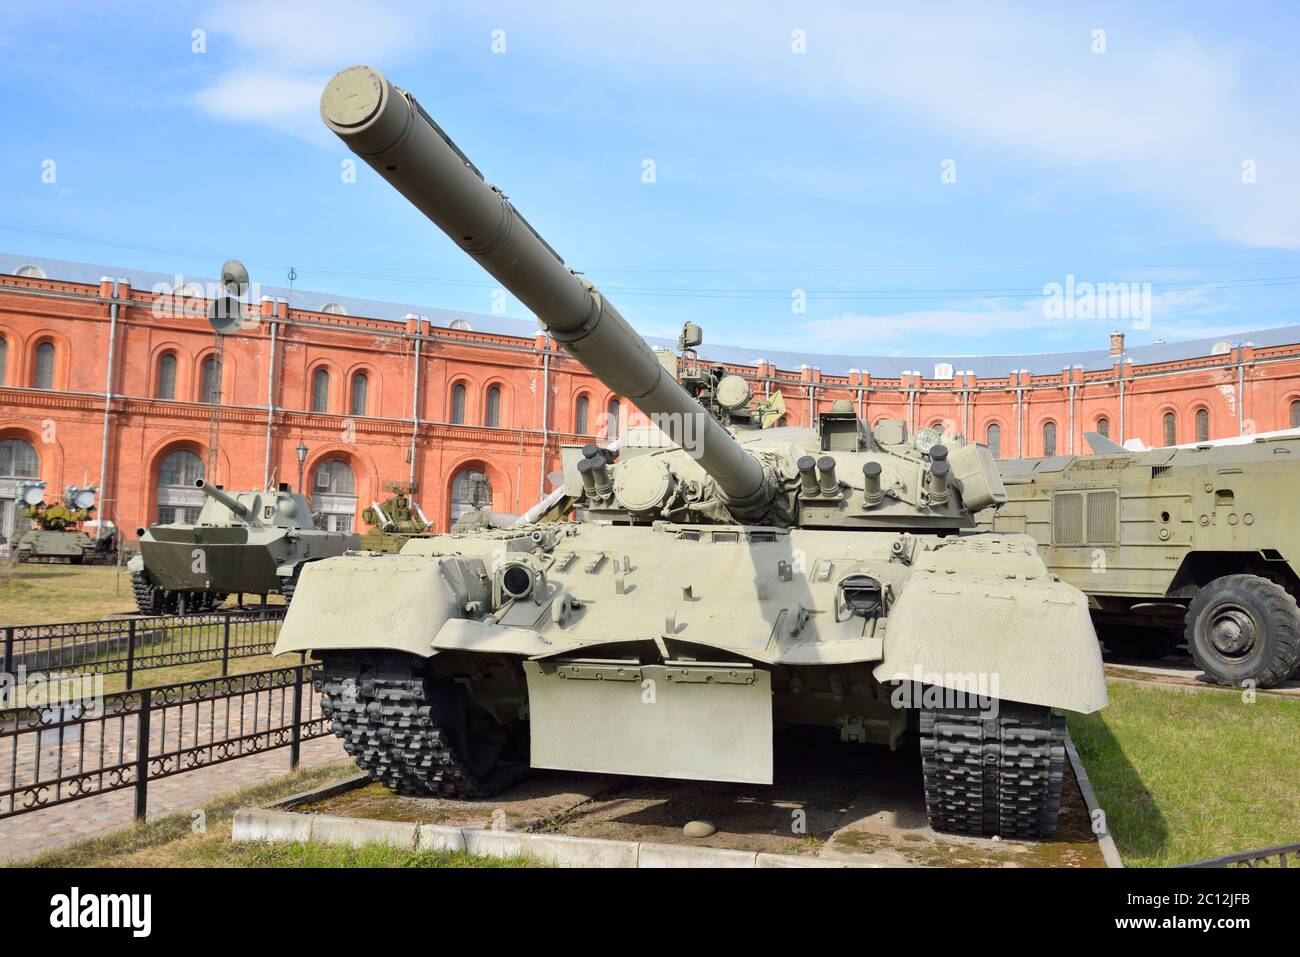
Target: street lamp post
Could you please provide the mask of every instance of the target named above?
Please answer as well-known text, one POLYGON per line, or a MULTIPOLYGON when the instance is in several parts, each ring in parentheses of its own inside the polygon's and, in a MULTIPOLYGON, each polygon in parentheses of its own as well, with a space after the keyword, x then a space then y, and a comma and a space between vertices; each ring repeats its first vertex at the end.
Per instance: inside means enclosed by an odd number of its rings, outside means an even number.
POLYGON ((299 443, 295 450, 298 462, 298 488, 299 494, 304 494, 303 485, 303 472, 305 460, 309 450, 301 438, 299 443))

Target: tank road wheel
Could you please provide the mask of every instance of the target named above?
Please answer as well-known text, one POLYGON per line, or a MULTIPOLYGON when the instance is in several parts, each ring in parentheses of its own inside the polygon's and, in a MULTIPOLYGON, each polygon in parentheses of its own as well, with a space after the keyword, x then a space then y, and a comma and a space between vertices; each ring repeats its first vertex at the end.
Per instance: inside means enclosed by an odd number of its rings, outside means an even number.
POLYGON ((220 607, 228 597, 226 593, 208 592, 203 594, 199 602, 195 607, 195 610, 204 612, 213 611, 220 607))
POLYGON ((1000 701, 996 717, 975 708, 923 708, 920 715, 920 738, 927 811, 931 827, 936 831, 981 836, 1000 835, 1005 838, 1050 839, 1056 835, 1065 758, 1065 719, 1044 707, 1000 701))
POLYGON ((1264 689, 1285 681, 1300 663, 1300 611, 1294 598, 1279 584, 1257 576, 1240 574, 1216 579, 1200 591, 1190 604, 1186 621, 1186 637, 1189 650, 1196 663, 1213 682, 1238 687, 1251 680, 1264 689))
POLYGON ((323 655, 324 675, 318 685, 323 694, 322 707, 348 752, 373 779, 402 794, 463 798, 485 797, 509 787, 527 775, 527 762, 507 760, 512 742, 511 729, 497 723, 491 715, 474 704, 464 686, 450 679, 433 679, 424 674, 424 664, 413 656, 390 653, 362 659, 338 654, 323 655))

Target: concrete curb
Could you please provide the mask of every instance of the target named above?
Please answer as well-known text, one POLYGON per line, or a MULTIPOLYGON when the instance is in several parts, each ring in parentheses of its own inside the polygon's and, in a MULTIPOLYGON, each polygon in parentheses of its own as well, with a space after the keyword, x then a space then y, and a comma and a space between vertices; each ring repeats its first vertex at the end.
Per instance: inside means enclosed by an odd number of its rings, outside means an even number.
MULTIPOLYGON (((1097 813, 1101 813, 1101 820, 1105 822, 1105 812, 1101 807, 1072 739, 1067 729, 1066 742, 1066 751, 1089 813, 1090 822, 1097 820, 1097 813)), ((1113 838, 1108 829, 1097 835, 1098 844, 1104 860, 1108 868, 1121 868, 1125 867, 1113 838)))
POLYGON ((237 811, 232 822, 232 839, 237 842, 300 842, 309 840, 358 847, 371 843, 387 844, 402 849, 464 851, 477 856, 497 858, 524 857, 559 867, 638 868, 789 868, 848 868, 872 865, 844 860, 811 858, 711 847, 620 841, 559 835, 374 820, 298 813, 270 808, 248 808, 237 811))
POLYGON ((370 783, 370 777, 364 773, 359 773, 351 777, 336 783, 322 786, 292 795, 268 805, 269 808, 286 811, 291 810, 299 805, 319 801, 370 783))

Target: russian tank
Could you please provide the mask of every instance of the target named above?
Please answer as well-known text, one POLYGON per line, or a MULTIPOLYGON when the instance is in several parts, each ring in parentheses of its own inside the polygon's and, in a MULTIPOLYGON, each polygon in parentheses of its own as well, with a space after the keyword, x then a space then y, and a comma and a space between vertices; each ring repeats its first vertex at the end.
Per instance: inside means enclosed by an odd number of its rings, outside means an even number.
POLYGON ((382 502, 374 502, 362 512, 362 518, 370 527, 360 536, 360 548, 367 551, 396 552, 413 537, 434 534, 433 524, 412 497, 413 489, 409 483, 386 482, 383 488, 393 494, 382 502))
POLYGON ((1300 669, 1300 567, 1294 546, 1300 539, 1300 435, 1270 436, 1239 444, 1214 444, 1130 451, 1094 433, 1086 435, 1096 454, 1000 461, 1009 502, 980 519, 994 531, 1027 533, 1037 540, 1049 569, 1086 593, 1098 631, 1109 651, 1120 656, 1159 660, 1183 643, 1207 677, 1218 684, 1272 687, 1300 669))
POLYGON ((278 489, 231 494, 198 478, 195 484, 207 497, 195 523, 158 524, 139 530, 139 553, 128 562, 136 603, 142 614, 168 614, 210 611, 220 606, 231 595, 264 597, 277 592, 290 602, 304 565, 359 547, 358 535, 321 529, 313 518, 307 499, 282 483, 278 489))
POLYGON ((22 562, 67 563, 110 563, 116 560, 117 546, 116 529, 109 523, 93 519, 97 487, 67 486, 60 501, 52 503, 45 502, 45 481, 21 484, 15 506, 21 517, 29 522, 29 527, 16 536, 13 545, 16 560, 22 562))
POLYGON ((625 436, 616 455, 594 445, 567 456, 564 491, 578 520, 475 530, 412 540, 396 555, 352 555, 314 563, 305 570, 275 652, 311 652, 322 660, 324 704, 346 749, 374 779, 401 791, 430 795, 491 795, 533 768, 719 781, 772 783, 774 726, 796 724, 836 729, 843 741, 896 747, 917 742, 930 822, 943 831, 1039 838, 1055 833, 1064 770, 1064 710, 1091 713, 1107 703, 1099 649, 1083 594, 1049 574, 1028 535, 970 534, 975 512, 1005 497, 995 465, 985 446, 917 448, 899 421, 873 431, 842 404, 820 415, 817 429, 771 427, 743 379, 657 357, 589 281, 573 273, 408 95, 371 68, 353 67, 330 80, 321 99, 326 125, 527 306, 569 353, 655 424, 625 436))

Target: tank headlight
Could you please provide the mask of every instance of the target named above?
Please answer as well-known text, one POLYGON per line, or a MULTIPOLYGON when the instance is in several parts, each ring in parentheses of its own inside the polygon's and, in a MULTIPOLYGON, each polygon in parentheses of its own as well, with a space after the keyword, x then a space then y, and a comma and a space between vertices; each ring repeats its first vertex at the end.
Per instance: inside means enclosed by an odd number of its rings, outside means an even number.
POLYGON ((503 567, 499 574, 502 596, 512 599, 520 599, 526 597, 532 592, 534 585, 534 577, 531 567, 521 564, 511 564, 503 567))

